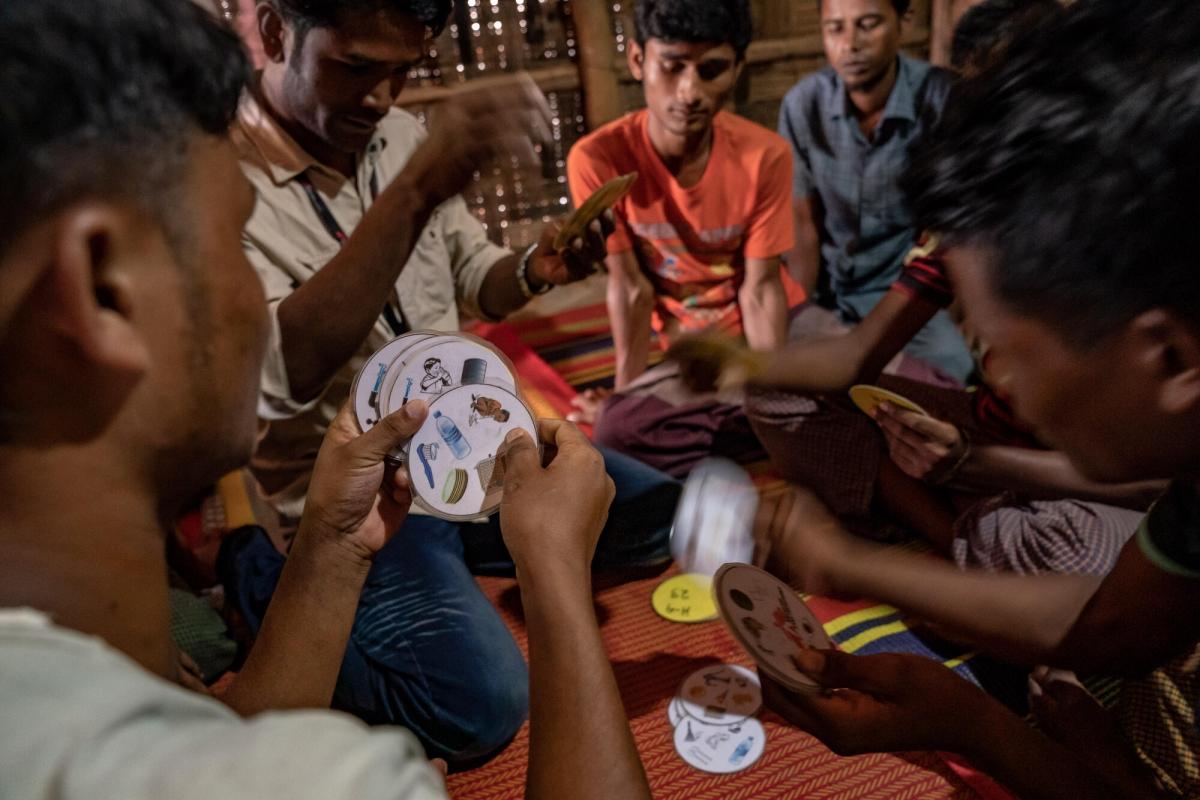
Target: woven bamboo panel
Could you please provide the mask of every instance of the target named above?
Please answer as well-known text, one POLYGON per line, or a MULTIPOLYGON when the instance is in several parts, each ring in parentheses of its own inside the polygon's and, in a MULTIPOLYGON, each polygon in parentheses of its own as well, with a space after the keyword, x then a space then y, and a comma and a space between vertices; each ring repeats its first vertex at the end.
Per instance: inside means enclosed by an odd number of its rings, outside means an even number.
MULTIPOLYGON (((520 70, 530 70, 548 96, 553 114, 554 140, 543 149, 541 169, 518 171, 505 164, 480 177, 467 194, 468 203, 496 242, 516 249, 536 240, 544 222, 570 210, 564 163, 569 149, 586 131, 584 96, 578 71, 579 41, 572 13, 573 2, 603 3, 608 10, 613 58, 611 80, 619 106, 608 117, 645 106, 640 87, 632 78, 624 62, 626 49, 635 36, 633 17, 634 0, 457 0, 450 23, 430 46, 429 58, 410 73, 409 84, 400 103, 423 119, 436 111, 436 105, 466 83, 520 70)), ((733 103, 734 111, 773 130, 782 98, 795 82, 823 65, 816 0, 750 0, 756 34, 733 103)), ((928 51, 930 0, 913 0, 913 25, 906 39, 908 53, 924 58, 928 51)))

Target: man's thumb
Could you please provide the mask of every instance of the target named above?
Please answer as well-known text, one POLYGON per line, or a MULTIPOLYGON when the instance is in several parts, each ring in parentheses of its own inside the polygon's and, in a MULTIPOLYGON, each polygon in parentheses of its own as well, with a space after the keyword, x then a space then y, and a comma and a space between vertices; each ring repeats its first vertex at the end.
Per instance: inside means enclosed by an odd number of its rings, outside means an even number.
POLYGON ((382 461, 388 454, 407 441, 419 430, 427 415, 428 407, 422 400, 413 400, 403 406, 400 410, 382 418, 368 431, 351 443, 356 458, 371 463, 382 461))

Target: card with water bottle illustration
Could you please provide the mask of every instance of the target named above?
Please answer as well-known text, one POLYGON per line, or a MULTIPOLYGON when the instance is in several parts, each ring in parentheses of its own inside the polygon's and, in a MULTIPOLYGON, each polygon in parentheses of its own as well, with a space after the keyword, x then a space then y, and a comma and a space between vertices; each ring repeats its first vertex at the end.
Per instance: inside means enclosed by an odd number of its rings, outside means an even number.
POLYGON ((360 428, 366 430, 413 399, 422 399, 430 408, 425 422, 413 439, 390 456, 407 465, 415 501, 431 514, 451 521, 466 521, 489 515, 498 509, 503 489, 503 468, 498 456, 507 434, 514 428, 524 429, 537 441, 536 424, 532 412, 519 396, 512 364, 500 351, 481 339, 463 333, 442 334, 418 330, 391 341, 365 362, 354 383, 351 396, 360 428))

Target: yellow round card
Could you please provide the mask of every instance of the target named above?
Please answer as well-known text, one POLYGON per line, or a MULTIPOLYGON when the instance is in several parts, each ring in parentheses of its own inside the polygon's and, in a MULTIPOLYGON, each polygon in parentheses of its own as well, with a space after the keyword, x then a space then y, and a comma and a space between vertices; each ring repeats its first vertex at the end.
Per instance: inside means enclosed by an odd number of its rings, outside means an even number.
POLYGON ((930 417, 927 411, 914 402, 900 395, 877 386, 861 384, 850 387, 849 394, 851 399, 858 408, 868 415, 872 415, 876 406, 883 402, 888 402, 897 407, 930 417))
POLYGON ((669 578, 658 585, 651 596, 652 605, 656 613, 663 618, 673 622, 692 623, 709 621, 717 618, 718 614, 712 594, 712 580, 707 576, 696 574, 683 574, 669 578))

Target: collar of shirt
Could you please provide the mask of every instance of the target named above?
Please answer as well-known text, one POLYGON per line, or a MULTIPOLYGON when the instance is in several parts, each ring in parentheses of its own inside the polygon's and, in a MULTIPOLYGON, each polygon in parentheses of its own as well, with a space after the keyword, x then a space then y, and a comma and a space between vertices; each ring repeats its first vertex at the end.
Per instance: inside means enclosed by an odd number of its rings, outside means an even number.
MULTIPOLYGON (((882 120, 902 120, 913 123, 917 120, 916 98, 912 84, 913 66, 910 59, 900 54, 897 58, 897 71, 895 83, 885 105, 882 120)), ((850 106, 850 98, 843 82, 836 72, 833 72, 833 91, 829 92, 826 98, 826 113, 830 119, 839 119, 853 116, 850 106)))
MULTIPOLYGON (((261 157, 275 184, 280 186, 284 185, 306 171, 314 170, 344 179, 319 162, 299 145, 260 104, 250 91, 245 91, 239 104, 237 122, 242 132, 261 157)), ((377 130, 367 147, 368 160, 373 161, 387 145, 386 139, 377 130)))

